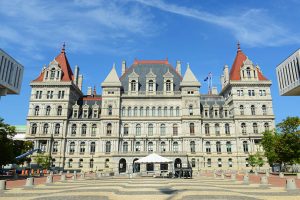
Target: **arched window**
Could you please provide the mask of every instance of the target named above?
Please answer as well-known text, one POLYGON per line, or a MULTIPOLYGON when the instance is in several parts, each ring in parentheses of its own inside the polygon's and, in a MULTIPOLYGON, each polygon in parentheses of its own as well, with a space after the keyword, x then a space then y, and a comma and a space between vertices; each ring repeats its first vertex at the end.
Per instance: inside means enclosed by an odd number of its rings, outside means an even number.
POLYGON ((55 126, 55 131, 54 132, 55 134, 59 134, 60 132, 60 124, 57 123, 55 126))
POLYGON ((95 153, 96 147, 96 143, 95 142, 91 142, 90 145, 90 153, 95 153))
POLYGON ((126 152, 124 153, 128 152, 128 142, 123 142, 123 152, 126 152))
POLYGON ((96 134, 97 126, 98 125, 94 124, 92 126, 92 133, 91 131, 92 136, 95 136, 96 134))
POLYGON ((173 145, 173 152, 177 153, 179 149, 178 148, 178 142, 174 142, 173 145))
POLYGON ((55 153, 59 152, 58 151, 58 142, 56 141, 54 141, 53 144, 52 152, 55 153))
POLYGON ((85 152, 85 142, 81 142, 80 145, 80 154, 86 153, 85 152))
POLYGON ((125 124, 124 127, 124 135, 126 135, 126 137, 129 133, 129 128, 128 124, 125 124))
POLYGON ((136 126, 136 136, 140 136, 141 134, 141 126, 142 125, 138 124, 136 126))
POLYGON ((162 115, 161 111, 161 107, 158 107, 158 116, 161 116, 162 115))
POLYGON ((248 145, 247 141, 243 141, 243 149, 245 153, 248 153, 248 145))
POLYGON ((209 141, 208 140, 205 144, 206 149, 206 153, 211 153, 211 145, 209 141))
POLYGON ((148 152, 153 152, 153 142, 149 142, 148 145, 148 152))
POLYGON ((164 116, 167 116, 168 115, 167 111, 167 107, 165 105, 164 110, 164 116))
POLYGON ((132 116, 132 114, 131 107, 128 107, 128 116, 132 116))
POLYGON ((240 115, 244 115, 244 106, 242 105, 240 105, 240 115))
POLYGON ((73 159, 69 159, 68 166, 70 168, 72 168, 73 159))
POLYGON ((109 168, 109 159, 106 159, 105 162, 105 168, 109 168))
POLYGON ((52 68, 50 72, 50 78, 52 81, 55 77, 55 68, 52 68))
POLYGON ((246 128, 246 124, 245 123, 241 123, 242 134, 246 134, 247 133, 246 128))
POLYGON ((111 117, 112 113, 112 106, 110 106, 112 105, 108 106, 108 115, 110 115, 111 117))
POLYGON ((90 159, 90 168, 93 168, 94 164, 94 159, 90 159))
POLYGON ((166 91, 171 91, 171 82, 172 81, 168 80, 166 82, 166 91))
POLYGON ((195 141, 191 141, 190 143, 190 147, 191 153, 195 153, 195 141))
POLYGON ((205 124, 205 135, 210 135, 210 131, 209 124, 205 124))
POLYGON ((58 106, 57 111, 57 115, 60 116, 62 115, 62 106, 58 106))
POLYGON ((160 148, 161 152, 165 152, 166 150, 166 146, 165 142, 161 142, 160 148))
POLYGON ((136 152, 139 152, 141 150, 141 146, 140 142, 136 142, 135 144, 135 148, 136 152))
POLYGON ((231 167, 233 166, 232 162, 232 158, 229 158, 228 161, 228 166, 231 167))
POLYGON ((134 116, 137 116, 138 114, 138 108, 136 107, 134 107, 134 111, 133 112, 134 116))
POLYGON ((148 89, 151 93, 154 89, 153 88, 153 80, 149 80, 148 85, 148 89))
POLYGON ((218 123, 216 124, 215 125, 215 133, 218 137, 220 134, 220 127, 218 123))
POLYGON ((39 110, 40 110, 39 106, 36 106, 35 109, 34 115, 37 116, 39 115, 39 110))
POLYGON ((265 122, 267 123, 264 123, 264 127, 265 131, 269 131, 269 123, 265 122))
POLYGON ((109 141, 107 141, 105 145, 105 151, 106 153, 110 153, 111 151, 111 142, 109 141))
POLYGON ((73 124, 71 130, 71 134, 74 135, 76 134, 77 129, 77 125, 75 124, 73 124))
POLYGON ((230 135, 230 127, 228 123, 226 123, 225 126, 225 133, 226 135, 230 135))
POLYGON ((170 110, 170 116, 173 116, 174 115, 173 111, 173 107, 171 105, 170 110))
POLYGON ((71 142, 70 145, 69 153, 72 154, 75 152, 75 142, 71 142))
POLYGON ((222 159, 220 158, 218 158, 218 167, 222 167, 222 159))
POLYGON ((192 158, 191 163, 192 167, 195 167, 196 166, 196 162, 195 158, 192 158))
POLYGON ((211 158, 208 158, 207 161, 207 167, 211 167, 211 158))
POLYGON ((140 107, 140 116, 143 116, 143 107, 140 107))
POLYGON ((126 111, 124 106, 123 108, 122 106, 121 115, 124 116, 125 116, 125 111, 126 111))
POLYGON ((80 168, 84 167, 83 166, 83 159, 81 159, 83 158, 79 159, 78 166, 80 168))
POLYGON ((176 116, 179 116, 179 111, 180 113, 178 105, 176 108, 176 116))
POLYGON ((231 147, 231 142, 229 141, 227 141, 226 144, 227 153, 231 153, 232 152, 231 147))
POLYGON ((46 122, 43 127, 43 132, 44 134, 48 134, 48 132, 49 126, 46 122))
POLYGON ((221 144, 218 140, 216 143, 216 149, 217 153, 221 153, 221 144))
POLYGON ((247 77, 250 78, 251 78, 251 74, 250 71, 251 73, 250 67, 247 67, 246 69, 247 77))
POLYGON ((178 134, 178 125, 177 124, 173 124, 173 136, 177 136, 178 134))
POLYGON ((113 124, 109 123, 107 125, 107 135, 111 135, 112 133, 112 125, 113 124))
POLYGON ((152 107, 152 116, 155 116, 155 107, 152 107))
POLYGON ((253 105, 251 105, 251 115, 255 115, 255 106, 253 105))
POLYGON ((136 91, 136 82, 137 81, 133 80, 131 82, 131 91, 136 91))
POLYGON ((148 136, 153 136, 153 124, 149 124, 148 127, 148 136))
POLYGON ((51 109, 50 105, 49 107, 48 105, 46 108, 46 114, 47 116, 50 115, 51 109))
POLYGON ((81 128, 82 128, 81 131, 81 135, 86 135, 87 129, 87 125, 85 124, 83 124, 81 128))
POLYGON ((165 136, 166 134, 166 129, 165 124, 161 124, 160 127, 160 132, 161 136, 165 136))
POLYGON ((193 106, 191 104, 189 107, 189 115, 193 115, 193 106))
POLYGON ((266 115, 267 114, 267 110, 266 105, 262 105, 262 111, 263 115, 266 115))
POLYGON ((257 123, 253 123, 253 133, 258 134, 258 128, 257 123))
POLYGON ((36 134, 37 132, 37 124, 35 122, 32 126, 31 130, 31 134, 36 134))
POLYGON ((150 108, 148 107, 146 107, 146 116, 149 116, 149 112, 150 108))
POLYGON ((194 135, 195 133, 195 127, 194 123, 190 123, 189 125, 190 131, 190 135, 194 135))

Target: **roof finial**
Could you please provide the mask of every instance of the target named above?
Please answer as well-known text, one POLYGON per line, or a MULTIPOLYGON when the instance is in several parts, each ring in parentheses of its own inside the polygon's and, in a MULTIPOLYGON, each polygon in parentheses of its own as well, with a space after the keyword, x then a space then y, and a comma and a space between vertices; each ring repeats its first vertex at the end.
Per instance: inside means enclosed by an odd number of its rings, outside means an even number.
POLYGON ((61 53, 65 53, 65 43, 64 41, 61 51, 61 53))
POLYGON ((238 40, 237 47, 238 51, 241 51, 240 44, 240 42, 238 40))
POLYGON ((94 86, 93 95, 96 96, 96 86, 94 86))

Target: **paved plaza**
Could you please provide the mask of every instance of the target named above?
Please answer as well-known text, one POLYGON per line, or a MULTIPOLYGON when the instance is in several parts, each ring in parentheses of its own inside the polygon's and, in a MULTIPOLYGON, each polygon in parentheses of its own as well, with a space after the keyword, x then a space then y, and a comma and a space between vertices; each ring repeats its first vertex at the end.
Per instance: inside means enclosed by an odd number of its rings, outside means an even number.
MULTIPOLYGON (((192 179, 175 179, 163 178, 139 177, 130 179, 127 177, 103 177, 96 179, 93 176, 82 179, 73 180, 69 179, 65 182, 58 181, 52 184, 48 185, 43 184, 35 185, 33 189, 25 189, 21 187, 8 188, 5 192, 0 193, 0 200, 11 200, 22 199, 27 200, 31 199, 38 200, 66 200, 70 199, 74 200, 85 199, 89 200, 120 199, 140 200, 153 199, 157 200, 164 199, 183 199, 187 200, 198 199, 270 199, 295 199, 299 200, 300 196, 300 190, 286 191, 284 187, 275 187, 272 185, 262 186, 250 177, 250 185, 243 184, 239 175, 237 181, 233 181, 226 177, 225 179, 217 178, 207 175, 196 176, 192 179)), ((58 180, 58 176, 55 178, 58 180)))

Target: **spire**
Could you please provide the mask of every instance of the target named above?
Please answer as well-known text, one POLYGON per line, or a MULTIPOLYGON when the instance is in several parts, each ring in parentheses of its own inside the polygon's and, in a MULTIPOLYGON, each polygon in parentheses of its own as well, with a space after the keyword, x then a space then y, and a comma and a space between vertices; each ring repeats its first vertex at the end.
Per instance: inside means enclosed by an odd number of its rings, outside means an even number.
POLYGON ((192 71, 191 71, 189 63, 187 63, 187 68, 182 81, 181 80, 180 86, 193 86, 200 87, 201 85, 199 81, 197 79, 192 71))
POLYGON ((110 72, 102 83, 102 87, 120 87, 121 85, 121 83, 118 76, 114 65, 113 66, 110 72))
POLYGON ((94 86, 93 93, 94 97, 96 94, 96 86, 94 86))
POLYGON ((240 52, 241 50, 240 46, 240 42, 238 40, 237 45, 237 51, 240 52))
POLYGON ((62 46, 61 53, 65 53, 65 41, 62 46))

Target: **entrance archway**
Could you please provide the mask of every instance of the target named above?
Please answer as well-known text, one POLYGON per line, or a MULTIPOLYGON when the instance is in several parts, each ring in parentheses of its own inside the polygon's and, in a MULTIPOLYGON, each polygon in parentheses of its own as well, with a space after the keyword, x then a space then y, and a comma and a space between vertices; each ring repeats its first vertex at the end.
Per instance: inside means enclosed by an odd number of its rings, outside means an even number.
POLYGON ((126 172, 126 161, 123 157, 121 160, 120 158, 119 165, 119 173, 123 173, 126 172))
POLYGON ((182 168, 182 162, 180 158, 176 158, 174 162, 174 167, 175 169, 180 168, 182 168))
POLYGON ((135 158, 133 161, 133 173, 140 172, 140 164, 139 163, 135 163, 136 160, 137 162, 138 158, 135 158))

